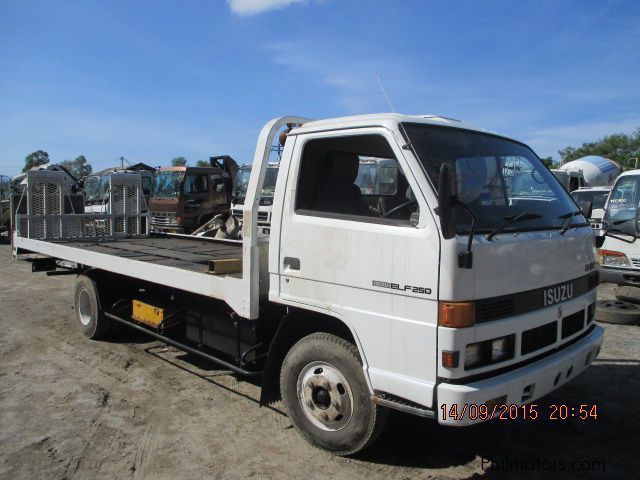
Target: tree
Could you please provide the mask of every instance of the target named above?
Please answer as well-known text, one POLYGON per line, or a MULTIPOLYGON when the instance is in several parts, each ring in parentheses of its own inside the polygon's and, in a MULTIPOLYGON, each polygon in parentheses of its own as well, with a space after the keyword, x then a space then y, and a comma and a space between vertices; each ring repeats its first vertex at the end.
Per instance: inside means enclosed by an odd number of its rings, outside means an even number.
POLYGON ((550 169, 555 167, 556 165, 551 156, 547 157, 541 158, 542 163, 550 169))
POLYGON ((60 165, 67 169, 72 175, 78 179, 81 179, 91 174, 92 172, 92 166, 88 163, 86 157, 83 155, 79 155, 76 159, 72 161, 66 160, 60 163, 60 165))
POLYGON ((631 158, 640 157, 640 126, 632 134, 616 133, 611 135, 605 136, 594 142, 586 142, 577 148, 569 146, 563 149, 558 152, 562 158, 563 162, 568 162, 589 155, 595 155, 604 157, 617 162, 626 167, 634 168, 634 162, 630 161, 631 158))
POLYGON ((199 167, 209 167, 211 166, 209 162, 207 161, 202 160, 198 160, 196 166, 199 167))
POLYGON ((49 160, 49 155, 46 151, 40 150, 36 150, 38 151, 33 152, 25 157, 25 165, 22 172, 25 172, 31 169, 31 168, 49 163, 50 159, 49 160))
POLYGON ((186 166, 188 161, 187 160, 185 157, 179 156, 172 159, 171 164, 171 165, 175 167, 178 166, 186 166))

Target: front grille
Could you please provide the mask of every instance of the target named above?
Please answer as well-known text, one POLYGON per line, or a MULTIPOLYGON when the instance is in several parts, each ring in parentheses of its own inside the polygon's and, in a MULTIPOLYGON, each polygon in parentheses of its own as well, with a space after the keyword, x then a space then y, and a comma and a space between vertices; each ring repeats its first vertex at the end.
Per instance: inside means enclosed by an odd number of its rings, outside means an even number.
POLYGON ((152 212, 151 217, 151 221, 154 226, 167 227, 172 226, 176 226, 177 224, 176 214, 168 212, 152 212))
MULTIPOLYGON (((269 212, 263 211, 258 211, 258 213, 257 217, 258 221, 267 221, 268 219, 269 212)), ((241 220, 242 220, 243 216, 243 210, 233 209, 231 213, 232 213, 232 215, 241 220)))
POLYGON ((514 314, 514 297, 510 298, 476 302, 476 323, 482 323, 486 321, 498 319, 510 316, 514 314))
POLYGON ((584 311, 582 310, 563 318, 562 323, 562 327, 561 338, 564 339, 576 333, 582 329, 584 325, 584 311))
POLYGON ((597 287, 598 283, 598 272, 594 272, 588 277, 587 284, 587 290, 589 291, 597 287))
POLYGON ((634 259, 636 258, 632 259, 631 259, 633 266, 637 268, 640 268, 640 259, 634 259))
POLYGON ((521 343, 521 354, 525 355, 555 343, 557 338, 557 322, 556 321, 528 330, 523 332, 521 343))

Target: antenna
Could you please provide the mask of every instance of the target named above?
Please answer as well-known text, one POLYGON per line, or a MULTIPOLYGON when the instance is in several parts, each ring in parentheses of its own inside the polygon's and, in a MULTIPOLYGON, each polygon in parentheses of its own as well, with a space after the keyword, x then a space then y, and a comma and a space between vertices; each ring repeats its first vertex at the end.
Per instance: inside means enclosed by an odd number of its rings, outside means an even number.
POLYGON ((380 74, 376 73, 376 78, 380 88, 390 108, 393 113, 397 113, 392 104, 385 90, 379 75, 380 74))

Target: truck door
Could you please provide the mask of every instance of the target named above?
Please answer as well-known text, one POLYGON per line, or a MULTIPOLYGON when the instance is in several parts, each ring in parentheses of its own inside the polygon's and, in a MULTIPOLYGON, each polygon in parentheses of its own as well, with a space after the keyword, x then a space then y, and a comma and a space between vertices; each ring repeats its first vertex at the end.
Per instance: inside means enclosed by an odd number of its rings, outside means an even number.
MULTIPOLYGON (((280 245, 277 289, 280 299, 286 303, 316 309, 343 320, 353 332, 374 390, 393 393, 426 406, 431 406, 436 372, 435 357, 436 345, 439 239, 432 215, 402 153, 387 129, 369 128, 355 131, 302 135, 297 138, 291 160, 284 168, 288 168, 288 177, 281 215, 280 245), (363 158, 389 159, 397 171, 396 185, 375 193, 384 196, 384 201, 378 202, 364 195, 356 183, 363 158)), ((360 184, 366 172, 360 172, 360 184)))
POLYGON ((199 223, 203 208, 206 208, 206 203, 209 199, 209 185, 207 173, 188 173, 185 177, 183 184, 185 220, 184 221, 185 228, 196 228, 200 226, 199 223))
POLYGON ((211 186, 211 198, 213 207, 216 211, 220 211, 228 207, 228 201, 229 195, 227 191, 227 181, 221 172, 211 173, 209 178, 211 186))

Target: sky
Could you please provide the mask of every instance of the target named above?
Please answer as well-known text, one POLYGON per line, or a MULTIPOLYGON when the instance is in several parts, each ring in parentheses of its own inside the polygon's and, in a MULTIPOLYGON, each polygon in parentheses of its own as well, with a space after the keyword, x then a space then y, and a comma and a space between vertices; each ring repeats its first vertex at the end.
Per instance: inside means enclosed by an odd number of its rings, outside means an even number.
POLYGON ((191 164, 214 155, 230 154, 240 163, 250 163, 261 126, 271 118, 284 115, 324 118, 391 111, 376 79, 378 73, 395 111, 411 114, 436 114, 458 119, 527 142, 539 156, 560 159, 556 151, 617 132, 632 133, 640 124, 640 1, 540 0, 535 2, 476 0, 441 1, 421 0, 290 0, 90 1, 0 0, 0 174, 14 175, 22 169, 25 156, 39 148, 48 152, 53 163, 85 155, 95 171, 116 165, 122 155, 130 162, 167 166, 175 156, 185 156, 191 164))

